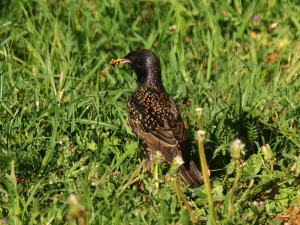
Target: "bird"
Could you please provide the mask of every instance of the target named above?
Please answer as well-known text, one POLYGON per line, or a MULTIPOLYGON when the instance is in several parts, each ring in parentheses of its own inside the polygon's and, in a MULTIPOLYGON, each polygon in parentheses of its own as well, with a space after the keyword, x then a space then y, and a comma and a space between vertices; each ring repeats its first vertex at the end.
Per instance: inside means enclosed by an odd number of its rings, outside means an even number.
POLYGON ((175 161, 179 164, 178 173, 184 182, 192 188, 197 188, 203 184, 203 178, 202 174, 197 168, 191 157, 190 146, 187 139, 184 122, 177 107, 173 98, 168 94, 163 85, 162 81, 160 61, 156 54, 149 50, 145 49, 141 49, 128 53, 125 57, 110 60, 110 67, 119 64, 128 64, 135 72, 137 76, 137 86, 130 98, 127 104, 127 118, 132 129, 139 137, 139 146, 145 167, 145 171, 151 171, 151 166, 157 159, 161 162, 165 162, 171 165, 175 161))

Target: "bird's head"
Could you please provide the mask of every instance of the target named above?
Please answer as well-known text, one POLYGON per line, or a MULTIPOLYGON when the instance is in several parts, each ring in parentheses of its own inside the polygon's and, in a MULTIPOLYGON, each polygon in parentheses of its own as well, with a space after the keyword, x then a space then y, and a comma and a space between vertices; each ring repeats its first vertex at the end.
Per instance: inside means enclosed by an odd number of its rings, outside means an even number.
POLYGON ((124 57, 115 60, 111 60, 110 65, 121 64, 129 64, 137 74, 138 82, 145 82, 150 79, 155 79, 159 81, 161 81, 161 70, 159 58, 151 51, 146 49, 142 49, 142 50, 133 51, 129 53, 124 57))

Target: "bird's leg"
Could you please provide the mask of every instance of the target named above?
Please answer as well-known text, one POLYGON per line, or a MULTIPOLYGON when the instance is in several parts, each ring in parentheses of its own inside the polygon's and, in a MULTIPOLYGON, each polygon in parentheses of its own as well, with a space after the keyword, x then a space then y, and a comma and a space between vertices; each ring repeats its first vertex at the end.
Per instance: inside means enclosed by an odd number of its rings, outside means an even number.
POLYGON ((140 148, 143 159, 143 164, 144 162, 146 172, 151 173, 151 169, 154 162, 155 165, 154 174, 156 189, 157 192, 159 189, 158 170, 158 164, 160 160, 160 158, 153 155, 157 153, 153 153, 148 147, 146 143, 141 140, 140 139, 139 148, 140 148))
POLYGON ((144 141, 140 140, 139 147, 141 151, 141 154, 143 158, 143 164, 144 162, 146 172, 151 172, 152 162, 151 152, 148 148, 146 143, 144 141))

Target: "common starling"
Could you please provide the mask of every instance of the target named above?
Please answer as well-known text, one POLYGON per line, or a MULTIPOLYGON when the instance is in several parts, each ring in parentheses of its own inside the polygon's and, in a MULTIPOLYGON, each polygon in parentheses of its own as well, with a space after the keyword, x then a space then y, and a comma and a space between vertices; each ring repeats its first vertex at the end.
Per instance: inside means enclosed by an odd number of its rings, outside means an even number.
POLYGON ((180 166, 178 170, 179 174, 185 183, 190 185, 191 188, 196 188, 203 184, 203 177, 191 159, 190 154, 190 147, 187 140, 184 123, 173 99, 166 91, 162 83, 160 62, 158 57, 152 51, 143 48, 142 50, 132 51, 124 57, 110 62, 110 65, 121 64, 129 64, 137 74, 138 86, 130 98, 127 107, 127 118, 133 130, 140 138, 140 149, 147 172, 151 170, 151 165, 155 159, 171 164, 175 159, 180 166))

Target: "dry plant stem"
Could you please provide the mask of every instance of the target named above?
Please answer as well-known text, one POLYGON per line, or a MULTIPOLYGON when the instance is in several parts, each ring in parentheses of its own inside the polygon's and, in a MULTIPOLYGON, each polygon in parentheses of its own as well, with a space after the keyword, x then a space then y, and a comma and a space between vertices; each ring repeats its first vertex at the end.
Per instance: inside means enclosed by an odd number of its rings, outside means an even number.
POLYGON ((78 220, 79 220, 79 224, 81 225, 85 225, 85 218, 80 217, 78 220))
POLYGON ((202 116, 200 116, 199 121, 199 130, 202 130, 202 116))
MULTIPOLYGON (((217 215, 214 206, 212 198, 210 182, 208 172, 208 168, 205 153, 204 149, 204 145, 201 139, 198 139, 198 145, 200 158, 201 166, 205 187, 207 191, 208 201, 209 207, 212 211, 211 212, 212 216, 212 220, 213 224, 217 224, 217 215)), ((200 123, 199 121, 200 126, 200 130, 202 127, 202 123, 201 119, 203 118, 200 118, 200 123)))
POLYGON ((273 173, 273 162, 271 162, 271 173, 273 173))
POLYGON ((107 167, 106 171, 105 172, 102 176, 99 181, 99 183, 105 178, 108 173, 110 169, 110 167, 107 167))
POLYGON ((234 204, 233 200, 234 196, 234 192, 238 181, 239 180, 240 170, 240 163, 238 160, 236 163, 236 168, 237 172, 236 173, 236 177, 234 183, 232 187, 231 194, 231 209, 230 211, 232 217, 234 214, 234 204))
MULTIPOLYGON (((297 163, 298 162, 294 162, 294 163, 291 168, 290 171, 294 171, 296 169, 297 163)), ((298 156, 299 160, 300 158, 300 153, 298 156)))
POLYGON ((181 190, 178 184, 176 179, 172 179, 174 180, 174 184, 178 198, 178 200, 182 209, 183 209, 183 206, 180 200, 180 196, 181 197, 184 203, 188 210, 190 216, 193 223, 198 223, 197 219, 195 217, 192 212, 192 210, 189 204, 181 190))

